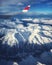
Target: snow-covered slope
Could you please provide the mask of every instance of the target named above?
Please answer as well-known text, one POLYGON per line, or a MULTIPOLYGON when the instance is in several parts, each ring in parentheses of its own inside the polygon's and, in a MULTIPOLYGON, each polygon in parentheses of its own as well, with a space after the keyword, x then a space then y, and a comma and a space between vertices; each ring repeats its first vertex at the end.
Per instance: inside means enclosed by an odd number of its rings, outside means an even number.
POLYGON ((31 21, 35 23, 39 23, 46 24, 52 24, 52 19, 48 19, 42 18, 33 18, 35 19, 31 18, 25 18, 20 20, 24 21, 28 21, 27 22, 31 21))
MULTIPOLYGON (((1 21, 0 24, 1 22, 0 27, 0 33, 5 33, 4 39, 3 42, 4 45, 7 41, 8 45, 12 46, 16 44, 17 42, 17 44, 21 42, 26 42, 26 41, 30 42, 30 44, 34 43, 35 44, 40 44, 51 43, 52 41, 52 26, 50 25, 44 25, 42 24, 41 26, 39 19, 33 20, 32 22, 38 21, 40 23, 38 24, 34 24, 27 22, 29 23, 25 23, 29 26, 24 26, 23 22, 24 24, 24 21, 19 21, 17 18, 16 21, 6 20, 1 21)), ((51 23, 52 25, 52 20, 42 20, 41 18, 41 22, 44 21, 42 22, 46 23, 50 24, 51 23), (49 22, 50 22, 50 23, 49 23, 49 22)))
MULTIPOLYGON (((2 44, 9 44, 7 45, 11 46, 12 49, 12 46, 20 43, 22 46, 21 42, 26 42, 27 40, 30 44, 34 43, 35 44, 39 44, 37 49, 37 47, 35 47, 34 53, 33 51, 31 55, 31 53, 27 53, 29 55, 26 56, 26 52, 23 52, 23 49, 22 52, 23 53, 18 53, 18 50, 16 55, 16 52, 14 56, 13 55, 15 53, 13 53, 15 50, 15 49, 12 51, 12 55, 8 58, 10 59, 8 60, 6 60, 8 56, 6 54, 6 58, 4 53, 3 56, 1 53, 2 57, 1 55, 2 59, 0 61, 0 65, 52 65, 52 48, 51 44, 49 44, 47 43, 52 43, 52 25, 51 27, 50 23, 51 25, 52 23, 51 24, 52 21, 49 23, 50 22, 46 22, 45 19, 43 23, 45 23, 45 22, 47 23, 44 25, 42 24, 41 23, 39 19, 35 19, 34 22, 35 22, 35 21, 40 23, 36 24, 38 23, 32 23, 33 21, 28 21, 30 20, 26 21, 21 21, 18 19, 15 20, 17 21, 5 20, 1 20, 0 23, 0 43, 2 40, 2 44), (18 63, 16 60, 16 62, 11 59, 12 58, 10 57, 15 58, 17 61, 18 59, 16 59, 19 55, 20 59, 19 57, 20 60, 22 57, 22 60, 18 63), (40 45, 42 44, 48 44, 46 45, 48 46, 45 45, 45 47, 40 45), (24 25, 27 24, 27 26, 24 25), (2 58, 5 57, 5 59, 2 58), (46 25, 47 24, 48 24, 50 25, 46 25)), ((5 50, 7 48, 1 47, 5 50)), ((21 49, 20 47, 19 52, 21 49)), ((7 50, 9 49, 10 51, 9 47, 7 50)), ((8 53, 10 53, 9 56, 11 53, 10 52, 8 53)), ((8 51, 5 51, 7 52, 8 52, 8 51)))

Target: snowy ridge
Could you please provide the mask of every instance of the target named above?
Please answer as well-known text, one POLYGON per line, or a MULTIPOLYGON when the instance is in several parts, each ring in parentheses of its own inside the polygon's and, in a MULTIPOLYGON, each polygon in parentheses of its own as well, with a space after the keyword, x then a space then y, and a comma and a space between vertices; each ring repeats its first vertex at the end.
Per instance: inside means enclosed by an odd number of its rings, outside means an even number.
POLYGON ((20 20, 24 21, 32 21, 34 19, 30 18, 27 18, 23 19, 20 20))
POLYGON ((52 19, 48 19, 42 18, 34 18, 36 19, 30 18, 25 18, 20 20, 24 21, 28 21, 26 22, 31 21, 35 23, 41 23, 48 24, 52 24, 52 19))
MULTIPOLYGON (((4 39, 3 44, 7 41, 8 45, 14 46, 13 45, 15 45, 14 43, 20 43, 20 41, 23 41, 24 42, 28 40, 31 44, 34 43, 34 44, 45 44, 45 43, 51 43, 52 42, 52 27, 49 25, 47 26, 48 25, 32 24, 32 23, 27 23, 29 25, 26 27, 23 25, 23 22, 21 21, 22 23, 20 23, 20 21, 17 19, 15 22, 13 22, 9 20, 9 21, 8 20, 5 20, 4 22, 1 22, 2 26, 4 27, 2 29, 0 29, 0 32, 3 31, 4 34, 4 28, 7 31, 5 33, 6 34, 4 39), (8 30, 7 27, 5 27, 5 26, 8 26, 8 30), (18 22, 17 24, 16 22, 18 22), (4 24, 5 26, 3 26, 4 24), (15 28, 13 29, 13 28, 15 28), (19 24, 20 23, 20 24, 19 24), (11 29, 10 29, 11 28, 11 29)), ((39 22, 39 19, 35 19, 34 22, 37 21, 39 22)), ((51 21, 52 22, 52 20, 49 20, 48 24, 51 21)), ((52 23, 51 23, 52 24, 52 23)))
POLYGON ((14 29, 15 30, 12 29, 10 30, 8 30, 3 42, 3 45, 7 40, 8 45, 12 46, 16 44, 14 43, 18 43, 18 41, 14 36, 17 31, 14 29))
MULTIPOLYGON (((4 65, 8 64, 6 65, 52 65, 52 46, 51 48, 52 44, 50 44, 48 43, 52 43, 52 26, 50 25, 42 25, 39 23, 38 24, 34 23, 33 24, 29 21, 28 23, 26 20, 27 24, 26 22, 27 26, 26 27, 23 23, 25 22, 23 21, 19 21, 21 20, 16 19, 16 21, 6 20, 2 20, 4 21, 0 22, 1 23, 0 26, 0 43, 2 39, 2 44, 6 44, 10 46, 9 47, 8 49, 6 48, 2 48, 4 47, 1 48, 5 50, 4 51, 7 49, 6 53, 7 51, 8 53, 7 52, 8 56, 7 54, 5 58, 5 52, 4 52, 3 56, 2 53, 0 57, 2 56, 2 58, 4 57, 5 59, 2 59, 0 61, 0 65, 6 64, 4 65), (26 50, 26 52, 22 50, 22 53, 18 53, 18 52, 16 49, 15 47, 12 47, 17 44, 18 45, 19 44, 20 45, 21 44, 22 46, 21 42, 26 42, 27 40, 30 44, 34 43, 35 45, 36 46, 37 43, 38 46, 37 47, 32 47, 34 50, 32 53, 28 53, 29 49, 28 50, 27 52, 26 50), (17 62, 13 61, 13 59, 16 60, 14 59, 18 60, 16 61, 17 62), (47 43, 47 46, 45 45, 45 48, 44 45, 45 43, 46 45, 47 43), (19 62, 18 59, 22 60, 19 62), (26 54, 30 54, 28 55, 26 57, 26 54), (16 51, 17 51, 17 53, 15 53, 16 51), (5 60, 8 59, 10 60, 5 60), (9 50, 10 52, 8 52, 9 50), (43 44, 43 47, 42 45, 43 44)), ((19 51, 21 51, 21 49, 19 46, 19 51)), ((38 20, 36 19, 37 22, 39 22, 41 21, 38 21, 39 19, 38 20)), ((27 48, 31 48, 30 46, 27 48)), ((22 47, 23 49, 23 46, 22 47)))

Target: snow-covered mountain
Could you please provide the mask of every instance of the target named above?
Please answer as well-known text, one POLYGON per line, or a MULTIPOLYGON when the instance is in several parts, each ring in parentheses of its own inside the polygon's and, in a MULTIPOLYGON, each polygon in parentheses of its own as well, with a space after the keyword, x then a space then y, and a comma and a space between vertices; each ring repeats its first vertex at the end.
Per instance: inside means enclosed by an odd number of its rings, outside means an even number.
POLYGON ((28 22, 32 21, 33 23, 37 23, 48 24, 48 25, 51 24, 52 26, 52 19, 40 18, 24 18, 20 20, 28 22))
POLYGON ((0 65, 52 65, 52 20, 50 19, 44 19, 40 18, 42 19, 34 18, 36 19, 30 19, 29 17, 29 20, 27 19, 22 20, 24 19, 21 20, 17 19, 14 21, 13 21, 6 19, 7 20, 1 19, 0 22, 0 46, 1 46, 0 57, 1 61, 0 59, 0 65), (21 48, 19 47, 15 48, 16 44, 19 45, 17 44, 21 45, 20 44, 22 45, 23 41, 25 44, 26 41, 31 44, 34 43, 35 45, 35 46, 31 47, 33 46, 27 45, 28 47, 21 46, 21 48), (7 44, 8 46, 7 47, 4 45, 3 44, 7 44), (2 43, 2 47, 1 44, 1 42, 2 43), (43 45, 46 44, 48 45, 43 45), (21 52, 22 50, 22 54, 21 52), (36 45, 37 44, 37 47, 36 45))
MULTIPOLYGON (((7 44, 11 46, 15 45, 17 43, 17 44, 21 42, 25 42, 28 41, 30 44, 34 43, 34 44, 46 44, 46 43, 51 43, 52 42, 52 27, 51 24, 52 24, 52 20, 44 19, 42 17, 41 19, 35 18, 35 19, 31 19, 31 21, 26 19, 26 18, 25 21, 23 19, 21 21, 19 19, 16 19, 16 21, 11 21, 11 20, 0 20, 0 32, 1 34, 5 34, 5 36, 4 36, 3 44, 5 44, 7 42, 7 44), (47 23, 48 25, 46 25, 47 23), (27 25, 26 27, 25 25, 27 25), (37 24, 37 23, 39 23, 37 24), (43 23, 45 23, 43 24, 43 23), (25 24, 24 24, 25 23, 25 24), (45 24, 45 25, 44 24, 45 24)), ((0 38, 2 40, 1 38, 0 38)))

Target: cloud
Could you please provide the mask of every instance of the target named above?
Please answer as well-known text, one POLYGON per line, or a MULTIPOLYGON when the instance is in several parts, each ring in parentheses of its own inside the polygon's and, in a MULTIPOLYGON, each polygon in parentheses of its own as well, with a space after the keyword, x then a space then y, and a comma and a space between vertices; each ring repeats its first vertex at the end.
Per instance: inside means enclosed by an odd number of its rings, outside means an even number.
POLYGON ((23 3, 19 2, 18 5, 25 5, 23 3))
POLYGON ((4 5, 15 4, 23 5, 23 3, 28 4, 32 4, 35 3, 33 4, 39 3, 43 3, 41 2, 46 3, 52 2, 51 0, 47 1, 49 0, 1 0, 0 3, 2 5, 4 5))
POLYGON ((12 13, 16 13, 14 12, 15 9, 17 11, 21 10, 24 5, 25 2, 27 4, 27 2, 29 2, 30 0, 28 1, 27 0, 2 0, 0 1, 0 5, 1 7, 0 7, 0 12, 6 12, 6 13, 11 11, 12 13), (22 6, 22 7, 19 7, 19 6, 22 6), (23 6, 22 5, 23 5, 23 6))
POLYGON ((0 1, 0 3, 3 3, 0 5, 7 5, 14 4, 18 4, 22 5, 22 2, 28 4, 25 2, 29 2, 30 0, 29 1, 25 0, 4 0, 0 1))

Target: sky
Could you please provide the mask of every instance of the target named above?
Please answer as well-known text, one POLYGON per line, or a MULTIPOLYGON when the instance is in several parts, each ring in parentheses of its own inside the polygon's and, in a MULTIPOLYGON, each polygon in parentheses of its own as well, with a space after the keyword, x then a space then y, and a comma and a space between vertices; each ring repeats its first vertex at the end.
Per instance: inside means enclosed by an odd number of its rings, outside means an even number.
POLYGON ((28 12, 28 13, 32 13, 33 15, 33 13, 40 14, 52 14, 52 0, 0 0, 0 14, 15 14, 21 12, 24 8, 25 7, 28 5, 31 5, 31 7, 29 11, 28 12))

